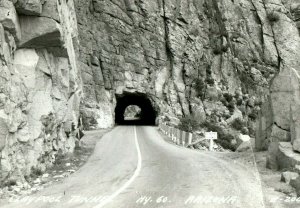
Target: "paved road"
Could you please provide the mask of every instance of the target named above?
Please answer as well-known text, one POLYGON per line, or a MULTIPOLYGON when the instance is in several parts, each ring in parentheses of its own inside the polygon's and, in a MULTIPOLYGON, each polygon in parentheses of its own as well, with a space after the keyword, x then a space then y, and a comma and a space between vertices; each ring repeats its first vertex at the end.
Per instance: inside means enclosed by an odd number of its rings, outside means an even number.
POLYGON ((197 208, 259 208, 264 207, 261 187, 254 167, 236 163, 224 154, 200 152, 176 146, 165 141, 155 127, 118 126, 99 141, 92 156, 84 166, 61 184, 57 184, 45 189, 32 197, 45 196, 38 203, 34 202, 27 205, 23 203, 12 204, 3 207, 58 208, 76 208, 98 208, 102 207, 111 208, 197 208), (58 202, 48 202, 52 199, 58 202))

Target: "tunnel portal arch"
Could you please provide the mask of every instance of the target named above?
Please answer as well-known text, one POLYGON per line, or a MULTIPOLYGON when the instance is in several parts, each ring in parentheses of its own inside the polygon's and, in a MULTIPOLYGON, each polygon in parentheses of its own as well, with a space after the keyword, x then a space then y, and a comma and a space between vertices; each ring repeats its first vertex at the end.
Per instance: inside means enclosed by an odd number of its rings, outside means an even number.
POLYGON ((121 95, 116 95, 116 99, 115 118, 115 123, 118 125, 156 125, 156 121, 157 113, 151 102, 151 101, 146 94, 138 93, 125 93, 121 95), (131 105, 135 105, 141 108, 141 112, 139 120, 129 121, 124 119, 124 113, 126 109, 126 108, 131 105))

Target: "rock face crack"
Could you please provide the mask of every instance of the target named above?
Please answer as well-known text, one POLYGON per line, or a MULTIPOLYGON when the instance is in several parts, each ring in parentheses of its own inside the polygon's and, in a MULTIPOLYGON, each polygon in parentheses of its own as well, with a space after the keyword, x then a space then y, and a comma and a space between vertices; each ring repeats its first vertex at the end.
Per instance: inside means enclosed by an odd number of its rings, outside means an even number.
POLYGON ((166 15, 166 9, 165 0, 162 0, 163 4, 162 6, 163 10, 163 16, 164 28, 164 32, 165 36, 164 36, 167 59, 169 62, 170 76, 171 74, 170 78, 173 79, 172 74, 173 76, 173 68, 174 58, 171 49, 171 44, 169 38, 168 18, 166 15))
MULTIPOLYGON (((277 63, 278 73, 280 72, 281 64, 281 62, 282 58, 281 58, 279 49, 277 45, 276 36, 272 23, 271 24, 271 29, 274 41, 274 46, 275 46, 278 58, 277 63)), ((262 1, 265 11, 268 12, 268 10, 266 6, 265 0, 262 1)))
POLYGON ((255 12, 260 25, 261 31, 261 36, 262 50, 262 54, 264 58, 265 55, 264 53, 265 49, 264 34, 264 32, 263 23, 261 18, 258 12, 258 10, 254 2, 252 1, 254 0, 252 0, 250 1, 253 7, 255 12))
POLYGON ((290 129, 284 129, 284 128, 277 124, 277 122, 274 122, 274 126, 275 125, 280 129, 285 131, 290 132, 290 129))
POLYGON ((169 72, 171 81, 176 89, 177 98, 181 107, 182 114, 184 114, 181 97, 180 97, 178 88, 177 87, 177 83, 174 82, 174 56, 171 50, 171 46, 170 35, 171 35, 169 29, 168 21, 170 21, 168 17, 166 15, 166 7, 165 0, 162 0, 163 15, 164 31, 165 37, 164 35, 165 43, 166 52, 168 63, 169 72))

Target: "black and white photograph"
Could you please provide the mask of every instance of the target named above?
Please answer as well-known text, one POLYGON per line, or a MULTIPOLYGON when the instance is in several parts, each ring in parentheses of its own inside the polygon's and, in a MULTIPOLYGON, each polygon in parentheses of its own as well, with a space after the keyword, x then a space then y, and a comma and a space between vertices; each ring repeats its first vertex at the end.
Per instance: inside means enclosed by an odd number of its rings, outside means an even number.
POLYGON ((0 0, 0 208, 300 208, 300 0, 0 0))

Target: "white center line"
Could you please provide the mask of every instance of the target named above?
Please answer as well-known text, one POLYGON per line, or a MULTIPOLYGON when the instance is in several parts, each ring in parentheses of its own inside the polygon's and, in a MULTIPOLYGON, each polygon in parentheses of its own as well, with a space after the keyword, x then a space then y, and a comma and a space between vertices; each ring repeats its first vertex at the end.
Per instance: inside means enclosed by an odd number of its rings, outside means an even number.
POLYGON ((140 149, 137 137, 136 128, 136 126, 134 126, 134 130, 135 142, 136 147, 138 156, 137 166, 135 171, 131 178, 121 187, 115 192, 107 198, 104 200, 99 204, 93 207, 94 208, 101 208, 110 202, 127 188, 128 188, 133 181, 134 181, 139 174, 142 166, 142 158, 140 149))

